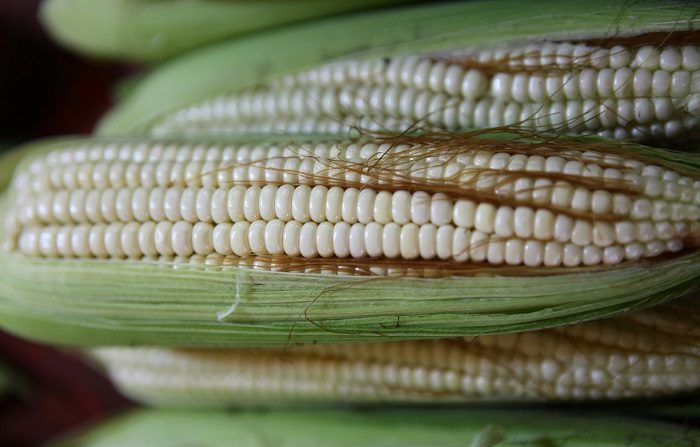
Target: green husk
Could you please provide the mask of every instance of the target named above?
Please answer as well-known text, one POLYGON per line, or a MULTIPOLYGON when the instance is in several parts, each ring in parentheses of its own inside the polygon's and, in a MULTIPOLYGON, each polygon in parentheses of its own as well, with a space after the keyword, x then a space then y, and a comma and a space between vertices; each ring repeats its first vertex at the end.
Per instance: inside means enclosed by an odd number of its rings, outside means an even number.
MULTIPOLYGON (((641 261, 612 268, 567 270, 551 276, 483 276, 430 279, 385 277, 377 278, 271 272, 239 268, 163 264, 157 262, 29 258, 9 251, 0 254, 0 326, 24 336, 53 343, 91 346, 102 345, 227 346, 231 347, 280 346, 298 343, 376 341, 437 338, 532 330, 581 322, 646 308, 699 289, 700 251, 693 249, 679 256, 641 261)), ((698 157, 634 145, 618 145, 624 149, 698 176, 698 157)), ((70 143, 83 145, 92 141, 137 141, 133 139, 64 140, 37 143, 23 149, 35 155, 70 143)), ((491 136, 512 139, 513 133, 491 136)))
POLYGON ((680 296, 698 287, 697 280, 700 270, 700 255, 696 253, 664 262, 630 266, 587 274, 566 274, 543 278, 524 277, 516 278, 376 279, 336 277, 289 273, 275 273, 231 268, 218 271, 194 267, 173 268, 168 266, 131 262, 33 260, 17 255, 3 256, 0 296, 0 326, 23 336, 53 343, 91 346, 111 345, 228 346, 232 347, 275 346, 300 343, 370 341, 435 338, 531 330, 580 322, 643 309, 680 296))
POLYGON ((597 0, 584 2, 573 0, 540 0, 534 3, 515 0, 491 1, 480 0, 418 6, 399 10, 328 19, 244 37, 206 47, 166 64, 149 75, 130 96, 109 113, 100 124, 99 133, 106 135, 147 132, 149 125, 164 115, 215 95, 250 88, 287 74, 314 67, 321 63, 350 57, 359 58, 462 48, 469 46, 535 39, 592 38, 614 35, 619 36, 656 31, 678 31, 698 28, 700 24, 700 6, 682 1, 655 1, 645 0, 637 2, 597 0))
POLYGON ((167 2, 148 0, 50 0, 43 3, 40 12, 40 17, 44 25, 56 40, 68 47, 91 56, 146 61, 159 60, 174 56, 192 48, 225 38, 286 24, 346 12, 405 2, 411 0, 355 0, 351 1, 291 0, 241 1, 219 0, 172 0, 167 2))
POLYGON ((656 422, 652 420, 627 418, 607 413, 565 413, 541 410, 519 411, 498 409, 488 410, 389 410, 301 412, 242 412, 236 413, 210 412, 137 410, 118 417, 76 438, 55 444, 55 447, 106 447, 132 445, 155 447, 217 446, 257 447, 261 446, 296 447, 316 445, 366 447, 417 446, 523 447, 648 446, 692 446, 700 442, 700 434, 692 428, 656 422))
POLYGON ((153 347, 102 347, 90 350, 89 355, 102 365, 118 389, 132 400, 151 406, 189 408, 287 408, 301 405, 314 407, 332 404, 400 404, 413 406, 431 404, 474 404, 556 402, 586 403, 603 401, 617 409, 635 414, 682 417, 700 416, 697 409, 700 384, 697 367, 700 356, 700 295, 679 299, 641 312, 570 326, 512 335, 493 335, 455 339, 369 344, 316 345, 270 349, 176 349, 153 347), (557 371, 542 375, 548 366, 558 365, 557 371), (649 405, 639 405, 642 398, 650 400, 649 405), (669 366, 664 370, 658 368, 665 360, 669 366))

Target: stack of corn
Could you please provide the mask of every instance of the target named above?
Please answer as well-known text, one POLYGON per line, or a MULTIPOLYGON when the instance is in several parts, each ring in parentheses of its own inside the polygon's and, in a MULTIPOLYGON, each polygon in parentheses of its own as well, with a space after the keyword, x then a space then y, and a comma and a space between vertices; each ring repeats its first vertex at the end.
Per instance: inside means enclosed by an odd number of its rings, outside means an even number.
MULTIPOLYGON (((2 201, 3 222, 0 279, 0 324, 11 331, 46 342, 86 346, 126 395, 156 406, 215 407, 350 403, 458 403, 482 401, 589 401, 668 396, 697 391, 700 385, 698 289, 700 272, 700 160, 695 153, 700 127, 700 7, 687 3, 547 2, 475 2, 420 6, 306 23, 225 41, 176 58, 151 73, 104 119, 96 137, 60 139, 28 145, 2 201), (686 153, 640 146, 638 142, 688 149, 686 153)), ((546 424, 525 414, 446 410, 426 413, 285 414, 141 413, 105 429, 107 439, 142 436, 148 444, 164 424, 182 426, 166 440, 219 443, 211 431, 256 445, 310 445, 335 436, 339 445, 465 444, 476 445, 694 445, 700 435, 675 426, 648 426, 635 437, 623 420, 614 431, 591 418, 561 419, 542 412, 546 424)), ((47 19, 69 43, 86 32, 79 27, 62 27, 60 8, 76 4, 56 1, 47 7, 47 19)))

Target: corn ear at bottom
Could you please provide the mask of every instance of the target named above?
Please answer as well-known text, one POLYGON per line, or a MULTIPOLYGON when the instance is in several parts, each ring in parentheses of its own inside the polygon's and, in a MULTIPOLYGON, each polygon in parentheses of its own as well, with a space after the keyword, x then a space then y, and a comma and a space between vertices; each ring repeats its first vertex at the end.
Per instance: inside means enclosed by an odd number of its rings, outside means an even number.
POLYGON ((289 143, 219 143, 138 139, 79 139, 37 144, 32 150, 41 153, 23 163, 4 199, 4 250, 0 259, 0 321, 4 327, 28 336, 54 342, 94 345, 279 346, 295 343, 406 340, 510 332, 558 326, 646 308, 697 289, 700 270, 697 246, 700 190, 696 157, 603 140, 488 133, 387 137, 354 141, 311 139, 289 143))
POLYGON ((258 2, 171 0, 166 3, 143 0, 51 0, 43 2, 40 14, 43 23, 56 40, 76 50, 94 56, 140 60, 158 60, 174 56, 189 49, 224 38, 243 34, 285 24, 319 17, 403 2, 407 0, 363 0, 347 2, 327 2, 312 0, 269 0, 258 2))
POLYGON ((53 447, 110 447, 127 445, 157 447, 174 447, 196 445, 202 447, 223 447, 235 442, 236 447, 256 447, 262 445, 272 445, 280 447, 298 447, 316 445, 339 447, 409 446, 532 447, 550 446, 555 447, 628 447, 693 446, 700 442, 700 434, 692 428, 655 422, 651 420, 620 417, 612 413, 565 413, 540 410, 519 411, 498 409, 490 410, 431 410, 379 410, 351 411, 239 412, 235 413, 139 410, 117 417, 76 438, 56 443, 53 447))
POLYGON ((316 22, 222 43, 196 51, 156 70, 102 121, 100 133, 113 135, 137 132, 156 136, 325 133, 346 134, 355 129, 401 131, 417 127, 446 129, 452 131, 515 125, 534 130, 576 134, 592 134, 664 145, 697 144, 700 126, 700 60, 698 6, 685 2, 568 2, 467 2, 422 6, 316 22))
POLYGON ((105 367, 115 384, 129 397, 151 405, 193 407, 276 406, 304 403, 451 402, 516 401, 573 401, 661 397, 700 391, 700 318, 698 297, 678 300, 637 313, 570 326, 515 334, 490 335, 473 338, 344 345, 320 345, 263 350, 221 349, 202 350, 104 347, 90 351, 105 367))

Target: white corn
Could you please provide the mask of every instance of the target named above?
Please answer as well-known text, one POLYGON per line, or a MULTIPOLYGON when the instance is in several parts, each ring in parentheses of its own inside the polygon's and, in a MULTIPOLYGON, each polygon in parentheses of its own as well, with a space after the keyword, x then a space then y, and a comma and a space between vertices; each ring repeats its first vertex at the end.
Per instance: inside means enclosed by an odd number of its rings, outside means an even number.
POLYGON ((697 390, 700 385, 696 298, 685 299, 631 315, 566 327, 522 333, 462 339, 289 347, 283 350, 198 350, 151 348, 100 348, 92 352, 106 365, 115 383, 129 395, 139 400, 160 404, 201 405, 231 405, 309 401, 345 401, 354 402, 383 401, 588 400, 651 397, 697 390))
POLYGON ((16 199, 6 218, 6 243, 26 255, 48 257, 107 258, 144 258, 170 257, 204 259, 215 265, 233 265, 250 256, 269 261, 276 258, 371 259, 539 266, 584 266, 619 263, 681 250, 697 234, 700 217, 700 181, 666 168, 645 163, 617 154, 576 148, 554 151, 538 147, 530 155, 511 145, 498 149, 482 144, 472 148, 411 141, 407 144, 349 143, 330 142, 287 146, 265 145, 250 146, 184 145, 116 143, 62 149, 38 159, 15 178, 16 199))
POLYGON ((629 48, 618 45, 607 49, 579 42, 480 49, 465 53, 401 56, 386 58, 335 62, 307 71, 287 76, 265 86, 231 94, 222 94, 165 116, 152 126, 151 133, 156 136, 209 133, 346 133, 354 128, 403 131, 414 126, 452 130, 518 125, 528 129, 551 130, 573 134, 595 134, 612 138, 662 142, 682 140, 700 127, 700 50, 694 45, 629 48))

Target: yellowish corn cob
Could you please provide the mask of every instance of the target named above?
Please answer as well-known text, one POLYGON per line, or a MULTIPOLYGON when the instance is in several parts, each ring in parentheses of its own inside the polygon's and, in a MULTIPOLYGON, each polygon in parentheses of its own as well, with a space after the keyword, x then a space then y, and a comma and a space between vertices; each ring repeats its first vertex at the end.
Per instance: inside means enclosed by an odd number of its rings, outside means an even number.
POLYGON ((631 47, 616 44, 610 47, 566 42, 489 48, 462 53, 427 54, 337 62, 282 78, 267 85, 232 94, 223 94, 165 116, 152 126, 153 135, 232 133, 345 133, 356 127, 369 130, 402 130, 417 126, 452 130, 516 125, 535 130, 553 130, 577 134, 594 133, 602 136, 643 141, 673 141, 696 134, 700 128, 700 49, 696 44, 631 47))
POLYGON ((27 256, 105 258, 207 257, 218 265, 253 256, 335 259, 376 259, 541 266, 567 266, 613 264, 679 251, 696 236, 700 212, 700 181, 666 168, 595 151, 536 149, 526 155, 521 148, 464 147, 448 139, 426 145, 427 139, 418 138, 405 144, 353 143, 323 143, 285 147, 266 144, 229 146, 146 144, 108 144, 62 150, 35 161, 14 183, 18 193, 7 220, 8 244, 27 256))
POLYGON ((293 343, 435 338, 528 330, 594 319, 644 308, 678 296, 697 288, 700 178, 694 156, 596 139, 487 131, 473 133, 378 136, 349 141, 315 138, 294 142, 224 143, 138 139, 79 139, 36 144, 34 155, 22 163, 3 202, 3 238, 5 249, 0 257, 0 324, 33 337, 83 344, 148 344, 190 346, 276 346, 293 343))
POLYGON ((515 334, 483 336, 478 338, 343 345, 321 345, 272 350, 173 350, 158 348, 98 348, 92 352, 106 367, 115 383, 129 396, 152 404, 198 406, 206 405, 223 406, 335 401, 354 402, 383 401, 477 401, 589 400, 660 396, 700 390, 700 323, 697 298, 687 298, 639 313, 566 327, 515 334))

